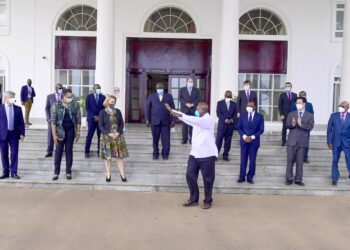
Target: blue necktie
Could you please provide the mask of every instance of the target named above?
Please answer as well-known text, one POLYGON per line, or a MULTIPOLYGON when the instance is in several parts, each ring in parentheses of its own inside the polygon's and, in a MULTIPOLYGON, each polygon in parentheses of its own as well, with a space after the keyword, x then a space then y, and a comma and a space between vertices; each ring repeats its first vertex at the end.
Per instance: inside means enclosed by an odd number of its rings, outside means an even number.
POLYGON ((249 122, 252 122, 252 113, 250 113, 249 116, 249 122))
POLYGON ((96 95, 96 103, 98 106, 99 99, 99 95, 97 93, 96 95))
POLYGON ((299 113, 299 117, 302 118, 302 114, 304 113, 300 112, 299 113))
POLYGON ((11 106, 13 105, 9 106, 9 110, 8 125, 8 130, 13 131, 14 129, 14 123, 13 110, 13 106, 11 106))

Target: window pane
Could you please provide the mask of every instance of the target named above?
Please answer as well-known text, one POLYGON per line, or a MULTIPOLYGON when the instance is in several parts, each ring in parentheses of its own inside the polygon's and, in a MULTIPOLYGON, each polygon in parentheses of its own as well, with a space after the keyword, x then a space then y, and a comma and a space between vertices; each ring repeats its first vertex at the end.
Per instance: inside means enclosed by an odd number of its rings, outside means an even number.
POLYGON ((95 73, 95 71, 93 70, 85 70, 82 72, 83 76, 83 85, 87 86, 91 86, 92 87, 94 83, 95 73))
POLYGON ((186 87, 187 81, 187 79, 185 78, 180 78, 180 88, 185 87, 186 87))
POLYGON ((270 121, 271 119, 271 108, 269 107, 259 107, 259 113, 260 113, 264 116, 264 120, 266 121, 270 121))
POLYGON ((199 89, 204 89, 207 87, 205 86, 206 80, 204 79, 197 79, 197 85, 199 89))
POLYGON ((271 89, 272 87, 272 76, 269 74, 261 74, 260 77, 260 89, 271 89))
POLYGON ((244 83, 245 75, 246 74, 240 73, 238 77, 238 81, 239 85, 238 87, 239 89, 243 89, 244 84, 242 83, 244 83))
POLYGON ((273 104, 274 106, 278 106, 278 103, 280 95, 280 94, 284 93, 281 91, 274 91, 273 104))
POLYGON ((278 121, 279 119, 279 111, 278 107, 273 107, 273 121, 278 121))
POLYGON ((68 84, 71 85, 81 85, 81 71, 79 70, 69 70, 69 80, 68 84))
POLYGON ((178 88, 179 86, 179 78, 175 78, 175 77, 171 79, 171 88, 178 88))
POLYGON ((344 37, 343 36, 343 32, 335 32, 335 37, 340 38, 344 37))
POLYGON ((179 93, 179 89, 173 89, 172 88, 171 93, 173 97, 178 97, 179 93))
POLYGON ((259 76, 258 74, 254 74, 252 75, 251 84, 252 82, 251 88, 254 89, 258 89, 258 80, 259 76))
POLYGON ((67 85, 67 70, 56 70, 56 82, 54 83, 62 83, 63 85, 67 85))
POLYGON ((344 11, 337 11, 336 16, 336 30, 343 30, 344 18, 344 11))
POLYGON ((76 98, 79 98, 81 95, 80 90, 81 92, 81 87, 79 86, 68 86, 68 89, 71 89, 73 94, 76 98))
POLYGON ((272 100, 271 98, 272 92, 266 91, 260 91, 259 94, 259 105, 272 105, 272 100))

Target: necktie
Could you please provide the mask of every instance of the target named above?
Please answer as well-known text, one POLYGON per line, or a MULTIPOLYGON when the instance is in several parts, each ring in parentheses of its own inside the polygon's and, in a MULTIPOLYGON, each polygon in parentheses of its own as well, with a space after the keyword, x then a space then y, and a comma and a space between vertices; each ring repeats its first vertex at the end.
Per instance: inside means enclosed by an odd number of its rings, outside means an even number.
POLYGON ((300 112, 299 113, 299 117, 302 118, 302 114, 304 113, 300 112))
POLYGON ((247 91, 246 95, 247 97, 248 102, 250 98, 250 94, 249 91, 247 91))
POLYGON ((288 93, 288 99, 290 102, 291 98, 291 95, 288 91, 287 95, 288 93))
POLYGON ((189 94, 190 96, 191 94, 192 88, 188 88, 189 94))
POLYGON ((11 106, 13 105, 9 106, 9 110, 8 125, 8 130, 12 131, 13 129, 14 131, 14 123, 13 110, 13 106, 11 106))
POLYGON ((163 96, 164 95, 159 95, 159 99, 161 103, 162 102, 163 96))
POLYGON ((249 122, 252 122, 252 113, 250 113, 249 116, 249 122))
POLYGON ((230 102, 228 101, 227 100, 226 104, 228 111, 230 107, 230 102))
POLYGON ((99 99, 99 95, 97 93, 96 95, 96 103, 98 106, 99 99))
POLYGON ((345 120, 345 114, 341 114, 341 123, 343 124, 345 120))

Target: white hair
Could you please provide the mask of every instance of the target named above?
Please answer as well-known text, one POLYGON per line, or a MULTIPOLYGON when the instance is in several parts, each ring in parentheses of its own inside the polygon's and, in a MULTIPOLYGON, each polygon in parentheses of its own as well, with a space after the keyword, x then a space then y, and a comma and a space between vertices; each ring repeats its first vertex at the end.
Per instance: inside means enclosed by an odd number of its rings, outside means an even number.
POLYGON ((5 99, 7 97, 15 97, 15 92, 11 91, 5 91, 4 94, 5 99))

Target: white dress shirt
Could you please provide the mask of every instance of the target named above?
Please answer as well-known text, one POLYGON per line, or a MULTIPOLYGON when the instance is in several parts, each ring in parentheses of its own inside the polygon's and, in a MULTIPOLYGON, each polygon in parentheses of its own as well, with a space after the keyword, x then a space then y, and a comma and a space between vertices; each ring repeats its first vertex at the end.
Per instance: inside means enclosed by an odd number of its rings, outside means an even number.
MULTIPOLYGON (((7 125, 8 130, 11 130, 11 128, 10 121, 12 120, 13 123, 14 123, 14 112, 13 105, 10 105, 5 103, 5 108, 7 120, 8 127, 7 125), (11 120, 10 117, 9 118, 10 114, 10 109, 12 109, 12 119, 11 120)), ((13 127, 14 125, 14 124, 12 124, 13 127)), ((14 128, 12 128, 13 131, 14 128)))
POLYGON ((182 113, 182 117, 179 117, 182 121, 191 126, 193 126, 192 139, 192 149, 190 154, 196 158, 218 157, 218 151, 217 147, 215 143, 214 131, 215 125, 215 121, 213 117, 208 114, 208 113, 201 117, 189 116, 182 113))
MULTIPOLYGON (((251 114, 252 117, 252 122, 254 119, 255 112, 254 110, 251 114)), ((247 135, 243 135, 242 137, 244 141, 248 136, 247 135)), ((250 114, 248 113, 247 112, 248 116, 248 123, 249 121, 250 114)), ((254 141, 255 137, 253 134, 251 137, 254 141)))
POLYGON ((28 91, 28 97, 29 99, 32 98, 32 88, 31 87, 27 85, 28 91))

